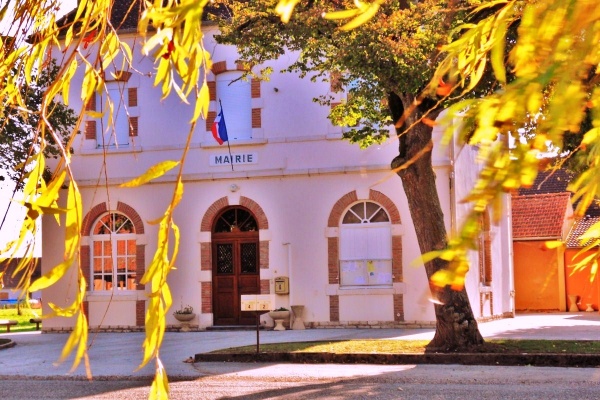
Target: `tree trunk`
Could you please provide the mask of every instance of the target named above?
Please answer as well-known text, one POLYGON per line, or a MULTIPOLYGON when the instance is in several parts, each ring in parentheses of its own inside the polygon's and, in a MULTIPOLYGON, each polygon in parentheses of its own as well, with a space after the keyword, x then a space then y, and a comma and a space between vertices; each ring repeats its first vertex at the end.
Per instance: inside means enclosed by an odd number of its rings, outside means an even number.
MULTIPOLYGON (((447 233, 445 228, 443 214, 436 186, 436 177, 432 165, 431 147, 426 151, 427 146, 431 146, 432 128, 422 123, 416 123, 430 108, 428 104, 422 103, 411 112, 404 125, 396 130, 399 135, 399 156, 392 161, 392 168, 402 167, 397 173, 402 180, 421 253, 444 249, 447 245, 447 233), (410 126, 409 130, 405 132, 406 126, 410 126)), ((456 291, 447 286, 443 288, 437 288, 430 284, 436 317, 436 331, 433 339, 427 347, 432 350, 443 351, 455 351, 484 343, 472 311, 466 290, 456 291)), ((394 120, 398 120, 413 103, 414 96, 390 94, 389 103, 394 120)), ((429 280, 434 273, 446 267, 448 262, 440 259, 425 263, 426 276, 429 280)), ((427 118, 435 119, 440 112, 428 113, 427 118)))

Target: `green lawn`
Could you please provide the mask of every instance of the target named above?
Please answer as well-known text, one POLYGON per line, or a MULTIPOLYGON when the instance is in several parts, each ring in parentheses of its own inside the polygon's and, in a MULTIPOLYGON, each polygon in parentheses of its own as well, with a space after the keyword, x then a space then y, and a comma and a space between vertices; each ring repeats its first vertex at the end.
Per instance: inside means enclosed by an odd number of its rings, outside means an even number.
MULTIPOLYGON (((375 354, 379 353, 390 354, 419 354, 425 352, 429 340, 348 340, 344 341, 326 341, 271 344, 260 344, 260 352, 323 352, 341 354, 375 354)), ((537 340, 487 340, 485 345, 471 350, 475 352, 498 353, 558 353, 581 354, 600 354, 600 341, 537 340)), ((244 347, 230 348, 213 352, 215 353, 252 353, 256 351, 256 346, 245 346, 244 347)))
MULTIPOLYGON (((14 326, 11 326, 10 330, 11 332, 26 331, 35 331, 35 324, 29 322, 30 318, 39 318, 41 315, 41 309, 29 309, 21 308, 21 315, 19 315, 16 307, 12 308, 0 309, 0 319, 9 319, 18 321, 18 325, 14 326)), ((5 333, 6 329, 3 325, 0 328, 0 334, 5 333)), ((41 323, 40 328, 41 330, 41 323)))

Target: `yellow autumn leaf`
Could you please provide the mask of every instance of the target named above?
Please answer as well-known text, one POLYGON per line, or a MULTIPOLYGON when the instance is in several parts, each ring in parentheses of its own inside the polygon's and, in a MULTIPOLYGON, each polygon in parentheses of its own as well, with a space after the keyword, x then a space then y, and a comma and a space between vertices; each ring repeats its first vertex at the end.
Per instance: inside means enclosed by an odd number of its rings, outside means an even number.
POLYGON ((585 133, 581 142, 584 145, 589 145, 596 142, 600 139, 600 128, 596 127, 589 130, 589 131, 585 133))
POLYGON ((564 244, 563 242, 559 240, 554 240, 556 241, 548 241, 544 242, 544 246, 548 249, 554 249, 562 247, 564 244))
POLYGON ((178 165, 179 165, 180 161, 174 161, 168 160, 159 163, 149 168, 145 173, 138 177, 128 182, 121 184, 120 187, 137 187, 142 185, 152 180, 164 175, 164 174, 178 165))
POLYGON ((342 26, 340 29, 346 31, 354 29, 370 20, 378 11, 380 7, 382 1, 378 0, 370 4, 369 7, 349 22, 342 26))
POLYGON ((86 110, 85 113, 88 116, 92 118, 98 119, 103 118, 103 117, 105 114, 105 112, 90 110, 86 110))
MULTIPOLYGON (((176 184, 175 192, 174 193, 173 200, 171 205, 172 207, 173 208, 177 206, 181 200, 183 196, 184 186, 180 179, 178 180, 176 184)), ((171 228, 175 229, 176 225, 173 223, 171 228)))
POLYGON ((324 19, 334 20, 339 19, 346 19, 354 17, 359 14, 361 10, 357 8, 358 9, 350 9, 338 11, 327 12, 322 15, 324 19))
POLYGON ((282 23, 288 23, 295 7, 300 0, 280 0, 277 5, 275 9, 276 14, 280 15, 282 23))
POLYGON ((64 77, 61 81, 62 91, 62 99, 65 105, 69 104, 70 83, 77 70, 77 60, 73 59, 66 70, 64 77))
POLYGON ((210 97, 208 85, 205 79, 202 86, 196 101, 194 114, 190 123, 197 121, 200 116, 205 119, 207 115, 210 102, 210 97))
POLYGON ((600 237, 600 222, 596 222, 587 229, 579 238, 579 239, 581 243, 585 243, 590 240, 595 239, 600 237))
POLYGON ((70 181, 67 194, 67 208, 65 228, 65 249, 64 260, 74 260, 76 254, 79 249, 79 243, 82 220, 82 212, 81 208, 82 204, 81 196, 75 181, 70 181))
POLYGON ((66 272, 72 265, 72 260, 66 260, 59 264, 53 268, 47 273, 43 275, 30 285, 30 291, 33 292, 47 288, 58 281, 59 279, 63 277, 66 272))
POLYGON ((168 399, 169 393, 168 381, 168 377, 163 365, 159 358, 157 361, 157 366, 154 379, 152 383, 149 395, 149 400, 159 400, 168 399))
POLYGON ((85 59, 82 60, 86 63, 86 68, 84 73, 84 77, 82 85, 81 99, 82 99, 84 104, 87 104, 95 93, 99 85, 102 80, 97 72, 89 62, 85 59))
POLYGON ((102 41, 100 50, 103 55, 102 60, 102 69, 105 70, 109 68, 115 58, 120 52, 119 41, 117 37, 113 32, 107 33, 102 41))
POLYGON ((74 372, 79 365, 82 359, 86 359, 86 371, 89 380, 91 377, 91 373, 88 366, 87 357, 88 332, 87 321, 84 313, 80 311, 77 317, 76 322, 67 342, 63 348, 59 362, 65 361, 72 352, 76 349, 70 372, 74 372))
POLYGON ((598 264, 597 260, 594 260, 594 261, 591 268, 590 275, 590 282, 594 282, 596 276, 598 271, 598 264))
POLYGON ((41 206, 49 207, 55 204, 58 197, 59 191, 66 177, 66 170, 62 170, 59 175, 50 182, 45 191, 41 193, 36 203, 41 206))
POLYGON ((431 251, 427 253, 426 253, 412 261, 411 264, 413 266, 419 267, 435 259, 440 257, 443 252, 444 251, 431 251))

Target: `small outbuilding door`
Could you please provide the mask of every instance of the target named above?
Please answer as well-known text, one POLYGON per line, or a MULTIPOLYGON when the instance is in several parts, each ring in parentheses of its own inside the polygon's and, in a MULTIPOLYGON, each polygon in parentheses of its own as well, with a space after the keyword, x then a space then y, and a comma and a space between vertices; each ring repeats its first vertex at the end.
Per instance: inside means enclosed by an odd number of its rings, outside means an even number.
POLYGON ((250 211, 242 207, 230 207, 221 212, 217 217, 213 226, 212 237, 213 283, 213 305, 214 325, 251 325, 255 323, 254 313, 240 312, 241 294, 260 294, 259 255, 259 235, 256 220, 250 211))

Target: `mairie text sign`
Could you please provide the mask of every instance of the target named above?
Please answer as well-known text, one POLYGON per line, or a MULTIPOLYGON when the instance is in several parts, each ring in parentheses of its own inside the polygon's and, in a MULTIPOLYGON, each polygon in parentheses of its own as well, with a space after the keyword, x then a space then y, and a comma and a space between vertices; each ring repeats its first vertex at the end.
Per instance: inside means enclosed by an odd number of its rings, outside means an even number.
POLYGON ((258 157, 257 153, 234 153, 232 154, 223 154, 211 155, 209 161, 209 166, 237 165, 250 164, 258 164, 258 157))

